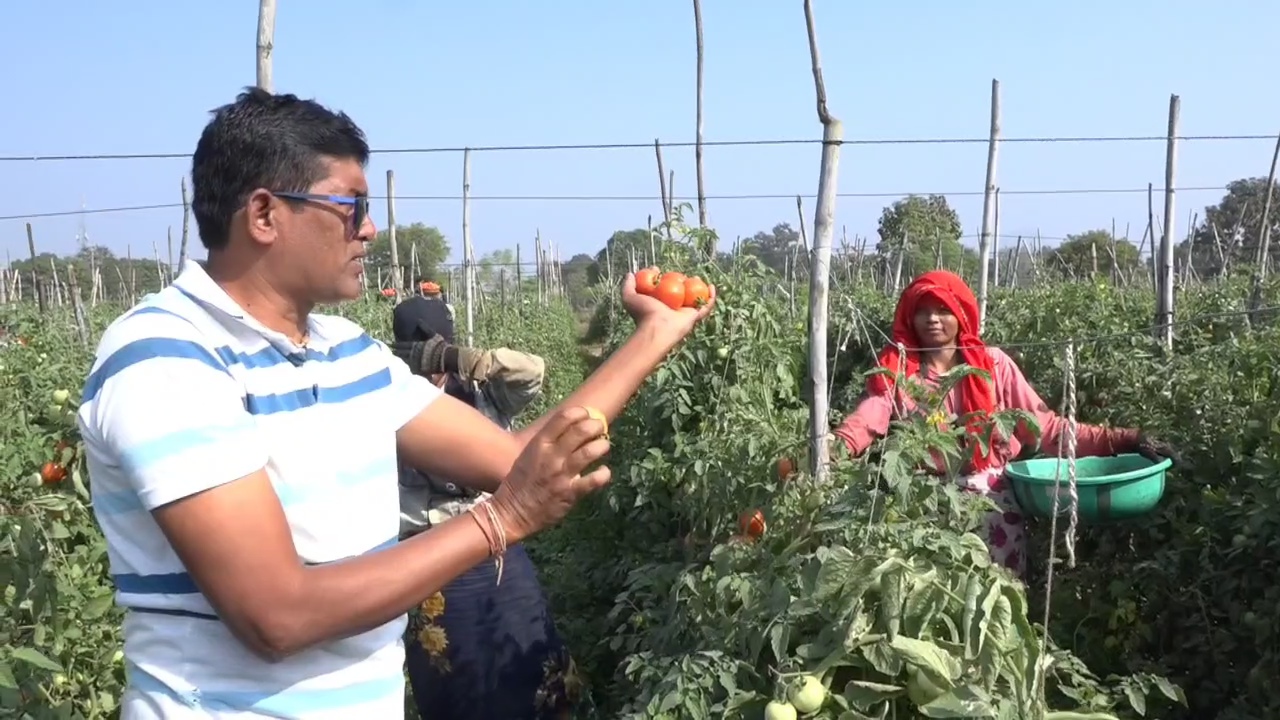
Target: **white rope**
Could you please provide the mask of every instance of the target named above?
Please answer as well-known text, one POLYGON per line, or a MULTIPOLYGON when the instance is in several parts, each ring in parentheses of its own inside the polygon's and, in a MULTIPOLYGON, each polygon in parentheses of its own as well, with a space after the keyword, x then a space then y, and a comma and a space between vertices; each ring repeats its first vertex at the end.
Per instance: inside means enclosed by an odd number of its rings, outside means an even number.
POLYGON ((1070 504, 1070 516, 1066 542, 1069 567, 1075 568, 1075 537, 1078 520, 1078 499, 1076 465, 1077 437, 1076 404, 1075 352, 1074 341, 1068 340, 1064 350, 1064 390, 1060 415, 1068 422, 1065 431, 1059 434, 1050 525, 1049 557, 1046 572, 1043 629, 1040 645, 1039 661, 1033 679, 1033 694, 1038 694, 1042 706, 1046 702, 1044 672, 1047 667, 1046 656, 1051 616, 1052 593, 1056 558, 1057 528, 1060 511, 1062 478, 1062 459, 1066 458, 1070 504))
POLYGON ((1069 568, 1075 568, 1076 564, 1075 546, 1077 533, 1079 500, 1077 482, 1077 435, 1075 357, 1074 344, 1069 342, 1066 346, 1064 356, 1065 395, 1064 402, 1066 408, 1065 419, 1067 423, 1066 432, 1066 455, 1070 504, 1069 522, 1065 540, 1069 568))

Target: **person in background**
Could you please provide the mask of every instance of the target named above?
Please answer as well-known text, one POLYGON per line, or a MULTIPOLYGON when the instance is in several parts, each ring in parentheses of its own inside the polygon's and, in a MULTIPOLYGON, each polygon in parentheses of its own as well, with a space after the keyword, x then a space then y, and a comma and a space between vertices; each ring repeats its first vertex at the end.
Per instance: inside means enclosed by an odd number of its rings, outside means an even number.
MULTIPOLYGON (((896 372, 901 366, 905 379, 935 388, 941 376, 963 363, 986 372, 990 380, 974 372, 960 381, 943 400, 943 417, 931 419, 946 425, 969 413, 979 414, 970 421, 964 449, 969 454, 958 474, 964 489, 990 497, 1002 509, 987 516, 986 538, 993 560, 1021 577, 1025 571, 1025 536, 1023 519, 1011 489, 1006 484, 1002 470, 1010 460, 1036 452, 1035 436, 1021 423, 1012 438, 994 438, 986 455, 976 440, 990 427, 980 419, 1003 409, 1021 409, 1035 416, 1041 431, 1040 448, 1056 454, 1060 435, 1067 429, 1066 420, 1053 412, 1033 389, 1014 360, 1002 350, 985 345, 978 333, 979 306, 972 291, 959 276, 943 270, 923 273, 901 293, 895 312, 890 345, 878 357, 878 366, 896 372), (900 357, 898 344, 907 349, 906 357, 900 357)), ((896 377, 882 373, 871 376, 857 408, 833 432, 855 456, 864 452, 877 438, 887 434, 891 421, 921 413, 909 393, 896 386, 896 377)), ((1077 456, 1106 456, 1137 452, 1153 460, 1177 456, 1169 446, 1136 430, 1077 424, 1077 456)), ((936 474, 949 473, 934 462, 928 470, 936 474)))
MULTIPOLYGON (((493 564, 477 565, 423 603, 411 616, 405 641, 409 680, 420 716, 434 720, 550 720, 567 716, 580 695, 580 685, 571 656, 558 634, 535 569, 522 546, 509 547, 500 575, 493 564)), ((454 345, 454 323, 451 311, 436 293, 426 293, 398 305, 393 312, 394 351, 416 373, 427 377, 448 394, 479 410, 505 430, 511 430, 513 419, 540 395, 545 369, 542 358, 505 348, 485 350, 454 345)), ((400 465, 401 539, 407 539, 461 514, 488 496, 444 478, 400 465)))
POLYGON ((454 310, 453 306, 449 301, 448 295, 444 292, 441 286, 436 282, 427 280, 423 278, 418 279, 419 296, 440 301, 447 307, 451 318, 453 316, 454 310))

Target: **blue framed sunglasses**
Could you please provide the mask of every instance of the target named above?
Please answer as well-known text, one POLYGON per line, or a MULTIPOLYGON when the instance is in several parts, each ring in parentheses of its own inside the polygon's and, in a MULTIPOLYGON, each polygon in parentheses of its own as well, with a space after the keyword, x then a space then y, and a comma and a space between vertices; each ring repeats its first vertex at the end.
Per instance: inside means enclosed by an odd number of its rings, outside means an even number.
POLYGON ((285 192, 273 192, 272 194, 283 199, 305 202, 328 202, 340 205, 353 207, 352 220, 353 232, 358 234, 369 214, 369 197, 364 195, 354 196, 285 192))

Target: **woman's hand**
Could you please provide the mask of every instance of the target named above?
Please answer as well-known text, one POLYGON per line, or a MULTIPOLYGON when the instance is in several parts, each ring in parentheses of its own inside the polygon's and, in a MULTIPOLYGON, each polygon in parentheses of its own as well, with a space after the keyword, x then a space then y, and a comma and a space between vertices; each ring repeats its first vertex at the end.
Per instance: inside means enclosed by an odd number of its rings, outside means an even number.
POLYGON ((1177 451, 1168 443, 1150 436, 1145 433, 1140 433, 1135 449, 1137 453, 1156 464, 1165 459, 1171 460, 1175 468, 1181 464, 1181 459, 1177 451))
POLYGON ((504 481, 494 494, 491 501, 512 544, 558 523, 583 497, 608 484, 612 474, 607 466, 601 466, 582 476, 582 471, 608 453, 611 444, 604 436, 607 427, 600 420, 593 418, 585 407, 569 407, 553 414, 542 428, 531 438, 504 481))

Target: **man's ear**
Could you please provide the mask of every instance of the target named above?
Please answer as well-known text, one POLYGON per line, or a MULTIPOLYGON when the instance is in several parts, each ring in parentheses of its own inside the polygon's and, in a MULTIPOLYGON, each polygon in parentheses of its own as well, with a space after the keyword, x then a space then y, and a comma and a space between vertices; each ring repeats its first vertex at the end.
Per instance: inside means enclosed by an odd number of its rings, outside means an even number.
POLYGON ((277 218, 275 212, 279 207, 280 202, 275 196, 265 189, 260 188, 250 193, 243 207, 243 216, 246 227, 246 234, 255 244, 264 245, 271 245, 276 241, 278 234, 277 218))

